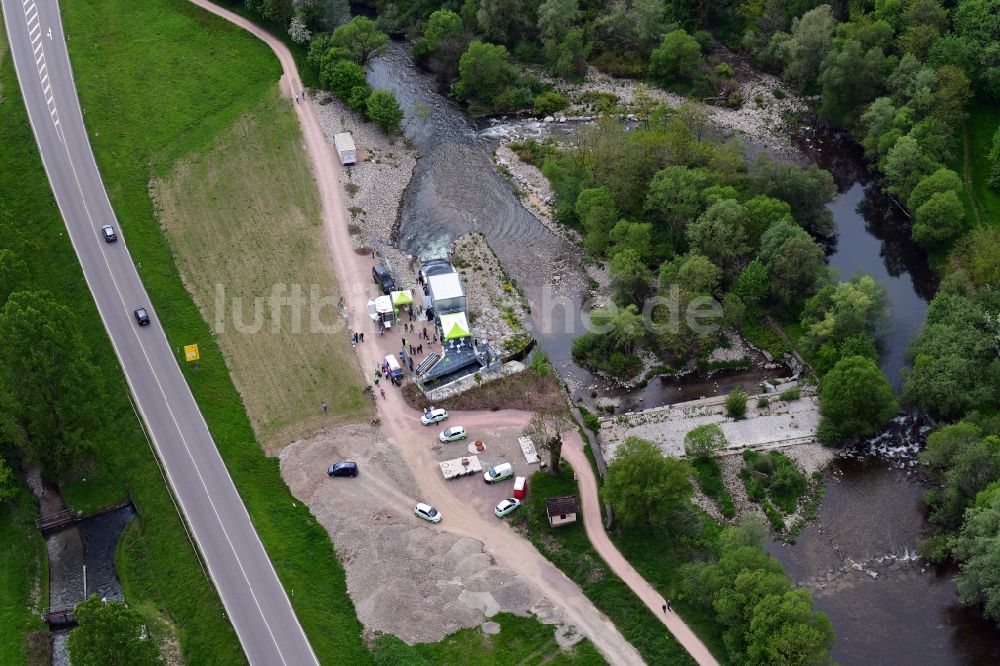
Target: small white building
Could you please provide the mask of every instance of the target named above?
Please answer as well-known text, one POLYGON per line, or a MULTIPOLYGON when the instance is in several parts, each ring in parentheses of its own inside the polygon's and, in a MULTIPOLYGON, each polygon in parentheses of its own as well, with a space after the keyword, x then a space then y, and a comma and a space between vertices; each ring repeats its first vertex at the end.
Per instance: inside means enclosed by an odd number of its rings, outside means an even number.
POLYGON ((453 272, 437 275, 433 275, 428 278, 428 291, 431 299, 435 314, 439 316, 445 314, 466 311, 466 299, 459 275, 453 272))
POLYGON ((575 495, 568 496, 557 496, 546 499, 546 508, 550 526, 555 527, 577 521, 578 505, 577 499, 575 495))

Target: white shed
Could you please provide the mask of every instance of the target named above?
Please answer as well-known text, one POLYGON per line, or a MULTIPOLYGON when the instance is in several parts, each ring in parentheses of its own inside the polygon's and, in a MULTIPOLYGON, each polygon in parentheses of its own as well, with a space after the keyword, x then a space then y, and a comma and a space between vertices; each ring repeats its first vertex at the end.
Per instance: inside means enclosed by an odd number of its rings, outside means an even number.
POLYGON ((352 135, 348 132, 335 134, 334 141, 337 154, 342 165, 348 165, 357 163, 357 153, 355 144, 352 135))

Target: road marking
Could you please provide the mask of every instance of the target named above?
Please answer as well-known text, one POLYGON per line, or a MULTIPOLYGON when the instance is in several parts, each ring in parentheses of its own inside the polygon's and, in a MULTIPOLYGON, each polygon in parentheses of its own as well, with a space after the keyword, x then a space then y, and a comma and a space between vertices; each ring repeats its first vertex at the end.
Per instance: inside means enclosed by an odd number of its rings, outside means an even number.
MULTIPOLYGON (((65 145, 65 138, 61 129, 57 106, 55 102, 47 69, 47 65, 41 39, 39 16, 36 5, 32 0, 24 0, 23 5, 26 26, 29 30, 29 36, 33 49, 32 53, 35 57, 35 63, 46 104, 49 110, 51 119, 61 142, 65 145)), ((47 31, 51 40, 51 26, 47 31)))

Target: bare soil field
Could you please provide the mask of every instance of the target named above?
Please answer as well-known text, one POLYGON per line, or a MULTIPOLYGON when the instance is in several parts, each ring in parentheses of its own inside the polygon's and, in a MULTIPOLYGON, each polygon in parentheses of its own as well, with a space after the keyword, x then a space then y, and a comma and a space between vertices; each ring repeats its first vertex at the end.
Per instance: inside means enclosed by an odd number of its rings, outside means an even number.
MULTIPOLYGON (((440 407, 453 411, 470 411, 479 410, 494 411, 508 409, 523 409, 529 404, 535 411, 551 411, 566 409, 566 399, 553 373, 543 375, 528 367, 522 372, 513 374, 472 388, 460 394, 435 403, 434 407, 440 407)), ((402 395, 408 406, 422 412, 428 408, 428 400, 412 382, 403 386, 402 395)))
POLYGON ((270 453, 325 426, 368 419, 371 411, 368 401, 363 399, 356 358, 336 306, 340 293, 322 226, 315 184, 294 112, 276 91, 222 136, 209 151, 183 159, 168 177, 151 184, 158 215, 170 239, 179 270, 203 316, 212 326, 259 440, 270 453), (271 306, 271 295, 301 297, 298 312, 290 302, 276 311, 271 306), (314 318, 334 333, 313 330, 313 293, 326 300, 314 318), (330 414, 323 415, 322 402, 330 404, 330 414))
MULTIPOLYGON (((460 628, 479 626, 497 612, 534 613, 547 623, 560 623, 561 616, 530 581, 523 580, 516 572, 497 563, 478 540, 452 532, 447 512, 439 525, 431 525, 413 516, 415 502, 430 500, 421 496, 414 478, 397 449, 375 427, 354 425, 330 428, 285 448, 281 454, 282 475, 296 497, 304 502, 328 532, 345 567, 349 592, 367 632, 391 632, 409 643, 435 642, 460 628), (330 479, 325 470, 333 462, 348 459, 358 462, 359 477, 330 479)), ((511 492, 511 480, 493 488, 486 485, 474 475, 448 484, 460 499, 488 519, 499 522, 492 514, 494 504, 511 492)), ((482 463, 514 462, 519 474, 529 471, 516 442, 520 427, 475 431, 490 441, 482 463)), ((464 455, 467 441, 433 447, 437 459, 464 455)), ((440 428, 427 428, 425 441, 412 441, 406 445, 431 447, 440 428)), ((583 636, 563 629, 556 634, 561 644, 571 644, 583 636)))

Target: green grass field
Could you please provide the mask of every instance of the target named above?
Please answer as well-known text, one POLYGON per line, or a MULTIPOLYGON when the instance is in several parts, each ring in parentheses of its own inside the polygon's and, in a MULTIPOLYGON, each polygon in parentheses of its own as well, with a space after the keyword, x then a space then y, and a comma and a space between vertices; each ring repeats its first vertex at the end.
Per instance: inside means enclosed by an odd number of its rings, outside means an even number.
MULTIPOLYGON (((661 623, 643 603, 608 567, 592 547, 581 522, 556 528, 549 527, 544 504, 546 497, 577 493, 571 467, 563 461, 560 475, 556 477, 544 472, 536 472, 529 481, 531 491, 518 519, 518 525, 526 530, 526 535, 543 554, 579 585, 590 600, 613 621, 626 640, 633 644, 648 664, 694 664, 682 646, 666 631, 661 623)), ((716 654, 725 654, 715 648, 720 644, 712 626, 696 622, 692 627, 716 654)), ((680 562, 672 555, 677 545, 664 542, 652 548, 663 560, 663 565, 675 565, 680 562)), ((686 608, 678 608, 686 621, 691 622, 686 608)), ((657 579, 649 580, 664 592, 657 579)))
MULTIPOLYGON (((152 0, 140 3, 95 0, 64 6, 63 13, 77 85, 96 158, 129 246, 172 346, 197 342, 201 349, 200 369, 185 368, 186 377, 283 584, 318 656, 325 663, 367 663, 372 658, 361 638, 361 627, 346 591, 345 576, 325 532, 301 503, 295 501, 280 477, 277 460, 264 458, 217 344, 178 275, 171 248, 155 216, 148 186, 151 178, 167 177, 178 160, 204 150, 272 91, 281 69, 268 47, 240 29, 182 0, 152 0)), ((186 651, 191 638, 211 642, 215 637, 196 624, 180 621, 180 637, 186 651)), ((143 558, 127 549, 124 560, 140 568, 143 558)), ((191 663, 203 661, 188 654, 191 663)))
POLYGON ((965 126, 963 150, 957 159, 956 169, 966 183, 965 204, 968 218, 975 224, 985 224, 1000 225, 1000 193, 988 187, 989 162, 988 158, 992 145, 992 137, 1000 126, 1000 106, 981 101, 977 101, 970 105, 968 118, 965 126))

